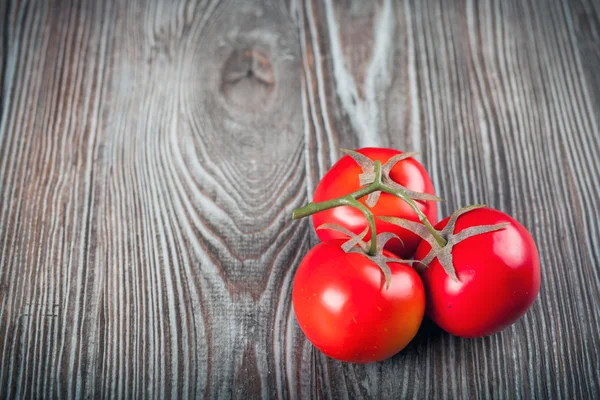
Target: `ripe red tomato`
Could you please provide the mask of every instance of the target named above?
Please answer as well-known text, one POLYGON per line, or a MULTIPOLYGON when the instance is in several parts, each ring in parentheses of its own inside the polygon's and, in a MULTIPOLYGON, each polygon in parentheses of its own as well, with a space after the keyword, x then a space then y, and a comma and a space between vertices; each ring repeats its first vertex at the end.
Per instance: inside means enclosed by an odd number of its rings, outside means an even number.
MULTIPOLYGON (((441 328, 454 335, 468 338, 486 336, 497 332, 512 324, 528 310, 538 294, 540 285, 540 271, 539 258, 536 246, 529 232, 518 222, 506 214, 492 208, 480 208, 467 212, 459 217, 454 230, 455 234, 466 228, 483 225, 492 225, 508 222, 508 226, 503 229, 470 237, 454 245, 452 252, 453 263, 459 282, 452 279, 445 271, 436 257, 421 273, 427 296, 426 314, 441 328)), ((424 239, 418 247, 414 258, 421 261, 432 247, 424 239)), ((448 224, 449 217, 436 224, 436 229, 441 230, 448 224)))
MULTIPOLYGON (((345 155, 327 172, 318 185, 315 192, 313 202, 319 202, 343 196, 360 189, 359 176, 362 172, 361 168, 349 155, 345 155)), ((434 190, 430 177, 422 165, 412 157, 398 162, 392 169, 390 173, 391 179, 410 190, 423 193, 434 194, 434 190)), ((332 223, 340 225, 357 234, 362 232, 368 224, 362 212, 355 208, 348 206, 342 206, 317 213, 312 216, 315 228, 325 223, 332 223)), ((413 254, 420 240, 417 235, 401 227, 376 219, 376 233, 387 232, 395 233, 404 243, 404 247, 398 239, 390 240, 385 248, 403 258, 407 258, 413 254)), ((419 220, 415 212, 401 199, 393 195, 382 193, 377 203, 371 210, 375 216, 389 216, 402 218, 414 221, 419 220)), ((382 148, 364 148, 356 151, 374 160, 378 160, 383 164, 392 157, 403 152, 394 149, 382 148)), ((437 204, 433 201, 415 201, 432 224, 436 223, 437 215, 437 204)), ((322 241, 343 238, 343 234, 330 230, 320 230, 316 232, 322 241)), ((359 200, 364 204, 365 198, 359 200)))
MULTIPOLYGON (((383 360, 399 352, 413 339, 421 324, 425 309, 425 296, 422 283, 418 275, 408 264, 387 263, 391 270, 391 282, 389 288, 385 289, 385 278, 380 268, 364 254, 351 252, 346 253, 340 248, 345 240, 334 240, 320 243, 305 256, 295 275, 292 298, 294 310, 300 327, 311 342, 325 354, 339 360, 357 363, 365 363, 383 360)), ((385 250, 384 255, 388 257, 396 257, 385 250)))

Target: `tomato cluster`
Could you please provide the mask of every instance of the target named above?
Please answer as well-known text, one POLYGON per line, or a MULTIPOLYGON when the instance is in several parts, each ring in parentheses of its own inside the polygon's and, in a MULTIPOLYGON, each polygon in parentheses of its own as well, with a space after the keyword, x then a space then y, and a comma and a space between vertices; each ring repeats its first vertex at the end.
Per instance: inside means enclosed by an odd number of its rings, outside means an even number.
POLYGON ((297 270, 293 286, 292 301, 298 323, 309 340, 326 355, 342 361, 365 363, 383 360, 402 350, 415 336, 425 315, 447 332, 462 337, 477 337, 493 334, 512 324, 530 308, 539 291, 540 273, 538 252, 530 234, 521 224, 503 212, 482 206, 472 206, 461 209, 436 224, 437 209, 433 186, 430 177, 424 167, 412 157, 415 153, 403 153, 394 149, 365 148, 348 152, 324 176, 317 187, 313 202, 294 211, 294 219, 311 215, 321 242, 307 253, 297 270))

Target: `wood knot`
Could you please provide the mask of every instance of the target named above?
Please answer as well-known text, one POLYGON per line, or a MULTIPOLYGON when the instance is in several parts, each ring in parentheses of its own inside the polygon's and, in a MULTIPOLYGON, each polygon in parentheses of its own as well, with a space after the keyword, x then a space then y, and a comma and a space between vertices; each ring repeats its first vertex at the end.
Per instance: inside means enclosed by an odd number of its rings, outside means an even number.
POLYGON ((272 65, 268 57, 262 52, 252 49, 234 51, 230 56, 225 63, 222 79, 222 92, 227 102, 240 108, 250 111, 259 111, 268 109, 272 102, 275 86, 275 80, 272 65))

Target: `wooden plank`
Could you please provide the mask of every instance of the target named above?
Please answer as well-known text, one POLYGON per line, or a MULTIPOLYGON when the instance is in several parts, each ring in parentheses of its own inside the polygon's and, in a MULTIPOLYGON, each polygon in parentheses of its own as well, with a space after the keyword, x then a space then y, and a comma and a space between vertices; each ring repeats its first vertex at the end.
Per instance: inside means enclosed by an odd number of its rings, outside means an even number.
POLYGON ((0 2, 2 93, 0 119, 0 398, 24 397, 383 398, 528 398, 589 397, 600 392, 600 320, 599 229, 598 225, 600 166, 598 51, 598 6, 589 1, 525 4, 516 0, 500 2, 374 1, 138 1, 123 2, 0 2), (543 271, 542 291, 531 312, 503 333, 474 341, 455 338, 426 323, 413 343, 402 353, 382 363, 362 366, 335 362, 316 351, 299 331, 291 307, 291 283, 299 260, 316 241, 309 221, 290 222, 291 210, 309 200, 319 178, 339 156, 338 148, 376 145, 421 151, 439 194, 446 198, 440 217, 463 205, 482 201, 514 215, 531 230, 539 245, 543 271))

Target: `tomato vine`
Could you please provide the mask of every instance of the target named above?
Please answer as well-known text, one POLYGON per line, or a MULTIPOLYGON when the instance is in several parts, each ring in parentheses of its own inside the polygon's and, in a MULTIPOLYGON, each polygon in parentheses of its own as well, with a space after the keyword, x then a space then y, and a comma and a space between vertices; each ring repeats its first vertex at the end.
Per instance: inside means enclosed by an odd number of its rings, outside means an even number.
POLYGON ((412 152, 399 154, 391 158, 381 166, 380 160, 372 160, 366 156, 355 151, 343 149, 341 150, 354 159, 363 171, 359 178, 362 188, 350 194, 326 201, 316 203, 312 202, 300 208, 295 209, 292 214, 292 219, 299 219, 329 209, 345 205, 359 209, 363 213, 369 224, 371 233, 371 243, 368 251, 368 255, 375 256, 377 248, 376 239, 375 219, 371 210, 357 200, 367 196, 366 203, 369 207, 373 207, 377 202, 381 192, 396 196, 406 202, 415 212, 422 223, 441 247, 446 246, 446 240, 437 232, 414 200, 420 200, 443 201, 443 199, 430 194, 417 192, 410 190, 391 179, 390 172, 397 163, 405 159, 413 157, 420 153, 412 152))

